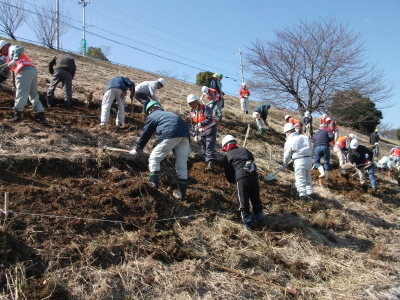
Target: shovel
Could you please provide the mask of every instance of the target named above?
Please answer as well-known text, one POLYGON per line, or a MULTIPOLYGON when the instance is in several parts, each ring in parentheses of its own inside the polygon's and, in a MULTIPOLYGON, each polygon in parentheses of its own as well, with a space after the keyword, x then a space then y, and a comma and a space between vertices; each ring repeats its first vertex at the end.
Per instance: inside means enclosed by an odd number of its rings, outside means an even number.
MULTIPOLYGON (((277 174, 281 171, 287 167, 283 166, 282 166, 272 173, 269 174, 263 177, 265 178, 262 178, 266 181, 270 181, 275 180, 276 176, 275 178, 276 174, 277 174)), ((288 163, 288 165, 294 161, 292 160, 291 159, 288 163)))
POLYGON ((105 146, 102 148, 105 150, 119 152, 129 153, 131 151, 129 150, 118 148, 111 147, 105 146))

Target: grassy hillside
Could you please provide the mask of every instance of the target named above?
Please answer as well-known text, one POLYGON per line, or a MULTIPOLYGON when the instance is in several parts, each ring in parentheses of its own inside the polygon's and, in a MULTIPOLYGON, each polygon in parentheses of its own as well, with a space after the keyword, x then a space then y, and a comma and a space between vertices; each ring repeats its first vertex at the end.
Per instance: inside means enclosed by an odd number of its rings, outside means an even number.
MULTIPOLYGON (((318 198, 305 202, 296 199, 293 171, 280 172, 276 181, 266 183, 260 180, 261 196, 268 218, 267 226, 258 226, 252 231, 243 230, 236 206, 237 199, 235 187, 225 182, 221 165, 207 173, 197 145, 193 145, 189 163, 189 186, 187 199, 180 201, 170 197, 176 185, 173 156, 162 163, 161 188, 155 191, 147 182, 147 159, 153 142, 146 147, 144 156, 136 157, 102 150, 104 145, 129 149, 134 146, 144 122, 138 101, 127 104, 127 128, 117 130, 114 125, 115 112, 111 116, 110 127, 103 129, 98 127, 102 95, 108 80, 119 75, 129 77, 137 83, 146 80, 157 79, 156 75, 92 59, 75 56, 78 68, 74 83, 75 111, 66 111, 62 108, 61 89, 56 90, 60 102, 46 112, 47 124, 42 126, 33 120, 34 113, 27 107, 24 121, 16 124, 6 121, 11 117, 13 98, 10 81, 0 92, 0 196, 9 191, 11 215, 5 220, 2 214, 0 221, 0 299, 260 299, 396 299, 400 294, 400 236, 399 232, 400 202, 399 188, 393 174, 378 172, 379 194, 365 194, 353 176, 348 182, 334 168, 329 182, 319 182, 315 170, 313 176, 318 198), (269 282, 284 288, 290 284, 299 290, 295 296, 287 294, 269 282), (219 267, 215 263, 253 277, 243 277, 219 267)), ((260 177, 276 169, 282 156, 284 137, 281 131, 285 110, 273 108, 269 116, 269 127, 265 136, 260 138, 253 127, 246 145, 254 154, 261 170, 260 177)), ((167 78, 167 84, 159 93, 164 108, 185 116, 188 110, 185 99, 190 92, 200 96, 200 87, 167 78)), ((228 96, 223 121, 218 124, 218 141, 227 133, 237 136, 242 145, 247 126, 254 121, 239 111, 239 98, 228 96)), ((47 63, 56 51, 22 43, 39 72, 39 89, 44 100, 48 80, 47 63)), ((394 143, 386 139, 382 146, 385 153, 394 143)), ((366 142, 368 137, 360 136, 361 142, 366 142)), ((350 132, 346 127, 342 133, 350 132)))

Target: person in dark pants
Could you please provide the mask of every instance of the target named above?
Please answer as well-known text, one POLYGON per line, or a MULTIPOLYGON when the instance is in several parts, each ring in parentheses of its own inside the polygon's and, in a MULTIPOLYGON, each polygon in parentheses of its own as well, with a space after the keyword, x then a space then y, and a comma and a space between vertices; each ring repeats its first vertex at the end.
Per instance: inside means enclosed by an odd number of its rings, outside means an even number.
POLYGON ((71 56, 67 54, 59 54, 54 57, 49 63, 49 72, 52 76, 50 84, 47 93, 47 104, 49 108, 53 105, 54 96, 54 92, 57 85, 61 82, 63 87, 65 104, 65 108, 69 109, 72 108, 72 81, 74 77, 76 70, 75 60, 71 56))
POLYGON ((191 94, 187 96, 187 102, 191 108, 190 116, 192 128, 192 135, 196 137, 200 136, 201 143, 202 147, 202 151, 206 161, 207 165, 207 170, 211 170, 213 166, 213 162, 215 159, 215 149, 217 132, 217 128, 215 120, 214 120, 211 108, 205 105, 200 103, 197 97, 191 94))
POLYGON ((147 104, 151 101, 155 101, 159 102, 159 100, 156 94, 158 89, 160 89, 165 86, 165 80, 164 78, 160 78, 156 81, 145 81, 138 84, 135 89, 135 98, 142 104, 143 112, 142 110, 143 115, 146 115, 146 108, 147 104))
POLYGON ((357 139, 353 139, 350 143, 350 148, 348 156, 349 161, 355 168, 357 173, 364 192, 368 192, 368 187, 366 181, 366 177, 365 173, 367 170, 371 186, 375 193, 377 190, 377 185, 375 177, 375 169, 376 167, 373 161, 373 152, 365 146, 359 144, 359 142, 357 139))
POLYGON ((375 157, 378 157, 379 155, 379 139, 380 141, 379 130, 377 129, 375 129, 374 132, 371 133, 370 138, 370 144, 373 145, 373 152, 375 157))
POLYGON ((324 177, 325 180, 328 180, 328 175, 330 168, 330 149, 329 144, 334 138, 333 134, 321 128, 325 125, 321 125, 320 129, 315 133, 313 137, 314 153, 314 159, 315 167, 319 170, 320 174, 320 178, 324 177), (323 156, 324 161, 324 165, 320 164, 320 160, 323 156))
POLYGON ((246 229, 250 229, 251 227, 252 220, 250 212, 250 205, 249 201, 251 202, 254 214, 255 220, 261 223, 265 223, 265 217, 262 204, 260 200, 258 178, 253 154, 245 148, 240 148, 237 144, 235 137, 231 135, 226 135, 222 140, 222 151, 227 153, 225 154, 223 162, 225 176, 228 182, 237 184, 239 208, 240 209, 242 222, 246 229))

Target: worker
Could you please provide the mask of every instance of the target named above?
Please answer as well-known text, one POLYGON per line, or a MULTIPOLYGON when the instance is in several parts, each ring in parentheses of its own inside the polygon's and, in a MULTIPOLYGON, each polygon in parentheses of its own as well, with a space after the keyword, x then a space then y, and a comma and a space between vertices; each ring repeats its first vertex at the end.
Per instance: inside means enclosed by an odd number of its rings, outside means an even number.
POLYGON ((22 120, 23 116, 23 112, 28 100, 32 103, 33 109, 37 112, 36 119, 41 123, 45 122, 45 115, 43 106, 39 99, 37 79, 37 71, 36 69, 28 57, 24 52, 24 48, 16 45, 12 45, 8 42, 4 40, 0 40, 0 54, 6 57, 6 65, 2 68, 8 68, 15 74, 15 84, 16 90, 15 94, 14 115, 13 121, 17 122, 22 120))
POLYGON ((325 125, 325 130, 326 130, 332 133, 334 137, 333 141, 331 143, 333 148, 334 143, 337 139, 339 136, 339 128, 337 125, 335 120, 330 117, 328 117, 327 116, 325 125))
POLYGON ((377 128, 371 133, 370 138, 370 144, 371 144, 373 149, 374 157, 378 157, 379 155, 379 149, 380 151, 379 144, 380 137, 379 135, 379 131, 377 128))
POLYGON ((346 162, 347 164, 347 157, 346 155, 348 150, 350 146, 350 143, 352 139, 350 136, 342 136, 338 138, 335 143, 333 149, 339 160, 339 167, 342 167, 346 162))
POLYGON ((255 110, 252 115, 255 119, 256 121, 257 130, 260 135, 264 134, 266 130, 265 127, 269 109, 271 108, 271 105, 263 104, 256 107, 255 110))
POLYGON ((240 148, 235 137, 231 135, 225 135, 222 140, 222 151, 226 154, 223 160, 223 164, 225 176, 228 182, 232 183, 236 183, 238 198, 239 209, 241 213, 241 217, 243 224, 246 229, 251 229, 252 221, 250 210, 250 201, 251 203, 255 220, 260 223, 265 223, 265 217, 260 199, 258 178, 256 165, 254 162, 254 157, 252 153, 245 148, 240 148))
POLYGON ((222 91, 222 84, 223 74, 217 73, 214 73, 210 82, 209 87, 216 90, 220 96, 221 104, 221 111, 224 106, 224 94, 222 91))
POLYGON ((307 111, 304 113, 303 122, 305 125, 305 129, 306 135, 309 139, 310 138, 313 136, 313 126, 312 128, 313 117, 312 117, 310 112, 308 111, 307 111))
POLYGON ((329 116, 325 113, 324 113, 321 118, 320 123, 322 124, 326 124, 327 123, 327 119, 329 116))
POLYGON ((363 188, 364 192, 368 192, 368 186, 365 180, 366 178, 365 173, 367 170, 373 192, 377 190, 377 185, 375 177, 375 165, 373 161, 373 152, 365 146, 359 144, 358 139, 353 139, 350 143, 350 148, 348 158, 349 162, 355 167, 357 175, 363 188))
POLYGON ((203 86, 202 89, 202 95, 200 100, 203 101, 204 97, 205 98, 209 101, 206 105, 210 107, 214 114, 215 111, 215 113, 218 121, 221 121, 222 117, 222 104, 220 95, 217 91, 217 90, 203 86))
POLYGON ((285 118, 286 123, 292 123, 294 125, 296 132, 300 134, 302 131, 302 125, 300 121, 294 118, 293 118, 289 115, 285 115, 284 120, 285 118))
POLYGON ((68 54, 60 54, 53 57, 53 59, 49 62, 48 66, 49 72, 52 76, 51 81, 49 87, 47 91, 47 104, 49 108, 53 105, 54 96, 54 92, 59 82, 61 82, 63 87, 64 97, 65 104, 64 105, 66 109, 72 109, 72 81, 74 77, 76 70, 75 60, 68 54))
POLYGON ((242 86, 239 91, 240 101, 241 106, 241 110, 247 114, 248 114, 249 106, 249 101, 248 97, 250 96, 250 93, 245 82, 244 83, 243 81, 242 86))
POLYGON ((387 156, 383 156, 377 163, 377 168, 385 170, 392 171, 394 163, 393 162, 393 156, 391 155, 387 156))
POLYGON ((286 136, 286 141, 284 147, 283 166, 287 168, 289 161, 293 160, 294 162, 295 184, 301 200, 306 200, 314 194, 311 176, 312 162, 312 145, 310 139, 304 135, 298 134, 296 131, 295 126, 291 123, 286 123, 283 128, 283 130, 286 136))
MULTIPOLYGON (((393 166, 397 168, 398 172, 400 173, 400 148, 399 146, 395 146, 395 147, 391 149, 389 153, 393 160, 393 166)), ((398 175, 400 176, 400 174, 398 175)))
POLYGON ((156 94, 158 89, 160 89, 164 87, 166 82, 164 78, 160 78, 156 81, 145 81, 138 84, 135 89, 135 97, 142 105, 143 109, 142 113, 146 116, 146 107, 147 105, 151 100, 159 102, 159 100, 156 94))
POLYGON ((329 176, 330 164, 330 143, 334 138, 333 134, 328 131, 324 130, 324 124, 321 125, 317 132, 313 136, 312 141, 313 139, 314 151, 314 163, 320 174, 319 177, 328 180, 329 176), (320 161, 322 157, 325 160, 323 166, 320 161))
POLYGON ((200 139, 202 147, 202 152, 206 162, 207 166, 207 170, 211 170, 213 167, 213 162, 216 157, 216 153, 215 148, 216 144, 217 128, 215 120, 214 120, 211 108, 205 105, 200 103, 197 97, 191 94, 187 96, 187 102, 191 108, 190 117, 192 128, 192 135, 196 137, 200 136, 200 139))
POLYGON ((102 100, 101 115, 101 121, 100 126, 105 126, 109 123, 111 105, 116 99, 118 106, 118 111, 116 119, 116 127, 123 127, 125 122, 125 98, 127 94, 127 90, 130 89, 130 99, 132 100, 135 94, 135 85, 133 81, 126 77, 119 76, 114 78, 109 81, 106 87, 106 91, 104 95, 102 100))
POLYGON ((158 143, 153 149, 149 158, 149 170, 150 172, 149 179, 154 188, 158 188, 160 179, 160 164, 163 159, 172 152, 175 154, 175 168, 178 178, 178 190, 173 191, 173 196, 178 199, 182 199, 186 196, 188 174, 187 167, 188 157, 190 153, 189 134, 189 129, 184 120, 174 113, 163 110, 159 102, 155 101, 150 101, 145 108, 148 115, 145 122, 142 134, 137 142, 135 149, 131 150, 129 153, 135 156, 142 152, 144 148, 154 133, 156 133, 158 143))
MULTIPOLYGON (((10 69, 6 67, 2 67, 4 68, 0 68, 0 85, 8 79, 10 75, 10 69)), ((4 56, 0 55, 0 66, 4 66, 2 65, 6 64, 6 56, 4 56)))

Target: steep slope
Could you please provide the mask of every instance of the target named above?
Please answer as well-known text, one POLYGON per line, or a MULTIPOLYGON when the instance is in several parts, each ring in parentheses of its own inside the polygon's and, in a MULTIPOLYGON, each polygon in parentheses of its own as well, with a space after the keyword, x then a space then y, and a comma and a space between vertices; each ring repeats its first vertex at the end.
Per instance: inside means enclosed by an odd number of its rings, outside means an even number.
MULTIPOLYGON (((206 172, 198 147, 194 145, 190 165, 188 198, 183 202, 170 197, 176 184, 173 157, 164 161, 160 190, 154 190, 147 182, 147 154, 136 158, 103 150, 104 145, 131 149, 139 135, 144 121, 138 103, 127 104, 127 128, 117 130, 112 124, 106 130, 97 127, 103 89, 110 78, 120 75, 126 76, 137 82, 158 78, 156 75, 87 58, 77 57, 78 70, 74 83, 75 111, 64 111, 60 102, 47 113, 47 125, 35 123, 30 107, 26 111, 24 121, 16 124, 8 122, 13 101, 9 83, 0 93, 0 193, 9 192, 11 216, 0 223, 0 297, 15 297, 17 291, 27 299, 133 299, 141 298, 184 299, 241 299, 246 298, 283 299, 287 297, 281 290, 261 282, 231 274, 211 264, 216 263, 282 286, 291 284, 298 289, 297 299, 393 299, 399 295, 400 244, 399 231, 400 203, 399 188, 392 174, 378 173, 379 195, 364 194, 354 177, 347 182, 334 169, 329 183, 319 183, 314 173, 318 199, 306 202, 297 200, 291 171, 282 172, 274 182, 260 182, 262 199, 268 218, 267 227, 258 226, 251 232, 242 229, 237 211, 235 187, 225 182, 220 164, 213 172, 206 172)), ((247 145, 257 158, 261 176, 279 166, 284 138, 280 132, 284 110, 274 108, 269 115, 269 128, 265 137, 260 137, 251 129, 247 145)), ((166 87, 160 90, 160 99, 166 109, 185 115, 188 109, 184 99, 188 93, 200 94, 198 87, 168 78, 166 87)), ((242 143, 250 117, 240 114, 238 98, 227 97, 224 120, 218 124, 218 140, 227 133, 236 135, 242 143)), ((47 63, 56 52, 25 43, 27 53, 39 69, 39 88, 43 100, 46 91, 47 63)), ((391 145, 389 141, 383 147, 385 152, 391 145)), ((144 151, 150 153, 151 141, 144 151)))

